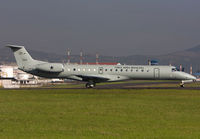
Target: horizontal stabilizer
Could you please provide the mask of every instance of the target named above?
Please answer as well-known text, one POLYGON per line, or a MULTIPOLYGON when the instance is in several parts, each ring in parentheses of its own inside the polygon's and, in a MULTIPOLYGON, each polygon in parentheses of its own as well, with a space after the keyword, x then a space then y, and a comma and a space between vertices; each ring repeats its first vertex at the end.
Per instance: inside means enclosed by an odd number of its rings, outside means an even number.
POLYGON ((15 81, 18 80, 12 77, 0 77, 0 80, 11 80, 15 81))
POLYGON ((12 45, 8 45, 5 47, 8 47, 12 49, 20 49, 24 47, 25 46, 12 45))

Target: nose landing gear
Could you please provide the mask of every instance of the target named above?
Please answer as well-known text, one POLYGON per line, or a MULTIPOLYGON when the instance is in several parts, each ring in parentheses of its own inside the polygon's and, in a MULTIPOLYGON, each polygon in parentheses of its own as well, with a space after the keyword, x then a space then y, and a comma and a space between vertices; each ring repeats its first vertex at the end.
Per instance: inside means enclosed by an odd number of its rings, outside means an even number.
POLYGON ((184 87, 185 83, 192 83, 198 81, 196 80, 182 80, 181 84, 180 82, 180 87, 184 87))

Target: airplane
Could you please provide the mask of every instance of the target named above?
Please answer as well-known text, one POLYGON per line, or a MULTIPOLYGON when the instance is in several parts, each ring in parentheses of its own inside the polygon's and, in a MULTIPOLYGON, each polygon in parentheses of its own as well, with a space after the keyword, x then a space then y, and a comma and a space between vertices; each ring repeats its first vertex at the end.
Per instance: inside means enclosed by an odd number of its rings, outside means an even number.
POLYGON ((19 69, 30 74, 46 78, 51 78, 68 79, 86 82, 85 88, 94 88, 96 85, 96 83, 107 82, 112 82, 130 80, 181 80, 180 87, 184 87, 184 83, 194 82, 197 80, 194 76, 184 72, 178 70, 173 66, 164 66, 158 65, 154 66, 148 65, 87 65, 73 64, 51 63, 43 61, 36 60, 31 57, 27 51, 24 46, 12 45, 7 45, 13 52, 19 69))

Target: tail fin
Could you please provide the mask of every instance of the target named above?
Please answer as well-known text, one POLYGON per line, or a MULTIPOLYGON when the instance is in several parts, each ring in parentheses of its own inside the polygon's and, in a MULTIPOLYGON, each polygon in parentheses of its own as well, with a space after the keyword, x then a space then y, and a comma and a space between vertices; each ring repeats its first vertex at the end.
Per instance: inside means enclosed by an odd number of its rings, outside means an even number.
POLYGON ((5 46, 11 48, 14 54, 17 64, 19 69, 25 69, 30 65, 33 63, 34 63, 34 59, 32 59, 32 58, 23 46, 11 45, 7 45, 9 46, 5 46))

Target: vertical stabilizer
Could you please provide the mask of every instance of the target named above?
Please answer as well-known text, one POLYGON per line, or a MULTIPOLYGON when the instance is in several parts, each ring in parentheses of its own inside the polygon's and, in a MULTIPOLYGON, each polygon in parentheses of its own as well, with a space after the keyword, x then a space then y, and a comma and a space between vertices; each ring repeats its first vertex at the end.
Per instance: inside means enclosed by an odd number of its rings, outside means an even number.
POLYGON ((23 46, 11 45, 7 45, 9 46, 5 46, 11 48, 14 54, 18 67, 18 68, 23 70, 27 69, 30 65, 34 63, 34 60, 32 58, 23 46))

